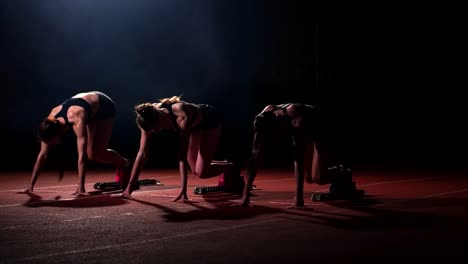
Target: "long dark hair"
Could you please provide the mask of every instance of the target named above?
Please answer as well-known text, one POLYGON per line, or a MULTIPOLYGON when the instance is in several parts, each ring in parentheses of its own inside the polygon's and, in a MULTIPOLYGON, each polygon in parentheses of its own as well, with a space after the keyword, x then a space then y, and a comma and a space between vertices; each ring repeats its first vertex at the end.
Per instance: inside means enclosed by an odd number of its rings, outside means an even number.
MULTIPOLYGON (((48 117, 41 121, 39 126, 38 137, 41 140, 46 142, 60 135, 62 129, 62 125, 57 119, 48 117)), ((65 144, 62 141, 59 146, 54 146, 60 151, 59 160, 59 172, 58 179, 59 181, 63 179, 64 175, 65 168, 67 156, 65 144)))
POLYGON ((54 118, 48 118, 50 117, 46 118, 41 122, 39 127, 38 136, 41 140, 46 141, 50 140, 58 136, 59 136, 62 126, 58 120, 54 118))
POLYGON ((137 114, 136 122, 138 126, 142 129, 146 131, 151 131, 154 127, 158 120, 158 112, 151 103, 142 103, 144 104, 140 104, 135 107, 135 111, 137 114))
POLYGON ((274 128, 275 116, 272 112, 263 112, 255 117, 253 125, 254 131, 264 136, 267 134, 271 133, 273 128, 274 128))

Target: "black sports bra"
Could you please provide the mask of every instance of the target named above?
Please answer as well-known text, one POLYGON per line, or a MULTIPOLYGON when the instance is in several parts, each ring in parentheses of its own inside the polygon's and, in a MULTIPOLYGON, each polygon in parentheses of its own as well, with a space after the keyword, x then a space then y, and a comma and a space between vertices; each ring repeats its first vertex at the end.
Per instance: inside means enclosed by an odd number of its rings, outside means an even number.
MULTIPOLYGON (((176 131, 179 132, 180 129, 178 124, 177 121, 177 116, 173 113, 172 106, 173 103, 164 103, 160 105, 160 108, 164 108, 168 110, 171 116, 172 121, 176 131)), ((195 119, 196 121, 197 113, 197 112, 194 112, 189 124, 190 124, 190 127, 195 119)))
POLYGON ((62 105, 62 109, 54 116, 55 118, 60 117, 64 118, 66 125, 71 125, 69 121, 67 116, 67 112, 70 106, 74 106, 74 105, 82 107, 85 109, 87 115, 87 119, 89 119, 89 117, 92 111, 92 108, 90 104, 85 100, 81 98, 70 98, 65 101, 60 105, 62 105))

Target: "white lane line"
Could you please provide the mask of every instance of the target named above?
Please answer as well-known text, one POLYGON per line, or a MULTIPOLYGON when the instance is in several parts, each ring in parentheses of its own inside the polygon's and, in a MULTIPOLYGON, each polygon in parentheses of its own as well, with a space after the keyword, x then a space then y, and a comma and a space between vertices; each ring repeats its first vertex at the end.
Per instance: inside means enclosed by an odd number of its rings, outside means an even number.
POLYGON ((83 217, 82 218, 78 218, 70 219, 63 220, 63 222, 69 222, 82 220, 87 218, 83 217))
MULTIPOLYGON (((34 191, 40 190, 49 189, 68 187, 75 187, 78 185, 74 184, 72 185, 56 185, 52 186, 36 187, 35 186, 34 191)), ((27 188, 22 188, 24 189, 5 190, 0 190, 0 193, 5 192, 20 192, 27 188)), ((85 184, 85 187, 89 187, 94 185, 95 184, 87 183, 89 184, 85 184)))
POLYGON ((20 206, 24 204, 6 204, 4 205, 0 205, 0 209, 1 208, 7 207, 20 206))
POLYGON ((416 198, 413 199, 423 199, 430 198, 434 197, 447 195, 451 194, 460 193, 468 191, 468 189, 461 189, 463 190, 458 190, 447 192, 440 193, 431 195, 424 196, 416 198))
POLYGON ((5 207, 19 206, 23 205, 32 206, 41 204, 54 203, 66 201, 73 201, 89 199, 106 196, 109 196, 107 195, 92 195, 88 196, 84 196, 73 198, 66 198, 54 200, 46 200, 24 204, 10 204, 0 205, 0 208, 5 207))
POLYGON ((149 196, 156 197, 164 197, 171 198, 175 198, 178 196, 174 195, 160 195, 154 194, 149 196))
MULTIPOLYGON (((34 189, 35 191, 40 190, 48 189, 61 188, 75 187, 78 185, 74 184, 72 185, 57 185, 51 186, 35 187, 34 189)), ((27 188, 26 187, 22 189, 4 190, 0 190, 0 193, 5 192, 20 192, 27 188)), ((162 177, 158 177, 156 180, 168 178, 173 178, 177 176, 164 176, 162 177)), ((95 183, 88 183, 84 185, 86 186, 84 187, 89 187, 94 186, 95 183)))
POLYGON ((93 219, 103 218, 106 216, 99 215, 97 216, 93 216, 88 218, 93 219))
POLYGON ((242 228, 269 223, 275 222, 284 221, 283 219, 271 219, 266 221, 251 223, 237 225, 226 227, 214 228, 196 231, 180 234, 176 234, 171 236, 161 237, 130 242, 118 244, 110 244, 105 246, 101 246, 76 250, 64 251, 55 253, 47 254, 42 254, 34 256, 21 259, 21 261, 30 261, 40 259, 46 259, 52 257, 74 254, 78 254, 116 248, 132 246, 138 245, 171 239, 195 236, 203 234, 211 233, 242 228))
MULTIPOLYGON (((78 200, 91 199, 101 197, 114 195, 112 194, 99 194, 97 195, 92 195, 76 197, 66 198, 55 200, 47 200, 30 203, 26 204, 29 205, 33 205, 50 203, 54 202, 69 201, 74 200, 74 201, 78 200)), ((155 190, 141 191, 137 191, 132 194, 132 196, 139 196, 140 194, 152 192, 158 192, 171 191, 179 189, 180 188, 170 188, 172 189, 155 190)), ((0 205, 0 208, 18 206, 25 205, 24 203, 18 204, 20 203, 15 203, 17 204, 8 204, 0 205)), ((114 197, 112 198, 116 198, 118 197, 114 197)))
MULTIPOLYGON (((437 193, 429 195, 408 199, 401 202, 405 202, 414 200, 423 199, 441 196, 452 194, 467 192, 468 188, 466 189, 456 190, 447 192, 437 193)), ((80 218, 70 219, 63 220, 63 222, 69 222, 90 219, 104 218, 106 216, 94 216, 90 217, 84 217, 80 218)), ((19 225, 17 226, 7 226, 2 228, 2 230, 15 229, 30 225, 19 225)), ((272 204, 276 204, 287 205, 291 204, 291 202, 269 201, 266 203, 272 204)), ((345 208, 332 211, 330 212, 340 212, 348 210, 352 210, 351 207, 363 207, 358 205, 359 206, 349 206, 345 208)), ((227 202, 216 203, 217 205, 228 204, 235 202, 240 202, 240 200, 230 200, 227 202)), ((312 206, 314 207, 323 205, 325 204, 319 203, 315 203, 311 204, 304 204, 307 206, 312 206)), ((175 208, 177 209, 192 208, 192 206, 176 206, 175 208)), ((177 196, 161 195, 151 195, 154 196, 174 198, 177 196)), ((394 204, 390 202, 391 203, 386 203, 375 205, 373 206, 381 206, 385 205, 394 204)), ((123 215, 136 215, 131 212, 126 212, 128 213, 123 213, 123 215)), ((154 213, 160 210, 151 210, 146 213, 154 213)), ((252 203, 256 203, 254 200, 252 203)))
MULTIPOLYGON (((460 193, 468 191, 468 189, 462 189, 460 190, 456 190, 448 192, 437 193, 429 195, 412 198, 407 199, 399 201, 387 202, 379 204, 373 205, 370 207, 378 207, 382 206, 395 205, 395 204, 407 202, 416 200, 429 198, 443 196, 450 194, 460 193)), ((365 205, 358 205, 356 206, 347 206, 347 208, 340 209, 337 211, 331 211, 334 212, 339 212, 348 210, 352 210, 352 207, 368 207, 365 205)))
POLYGON ((357 186, 362 187, 371 186, 384 184, 389 183, 400 183, 416 181, 423 181, 436 178, 440 178, 444 176, 430 176, 432 177, 416 178, 402 180, 392 181, 385 181, 374 183, 365 184, 359 185, 357 186))
MULTIPOLYGON (((258 225, 277 222, 284 221, 284 219, 272 219, 266 221, 251 223, 219 228, 208 229, 186 233, 169 236, 143 240, 118 244, 115 244, 78 250, 63 251, 55 253, 38 255, 21 259, 23 261, 30 261, 34 260, 73 254, 78 254, 123 247, 138 245, 170 239, 186 237, 193 236, 210 233, 223 231, 243 228, 258 225)), ((427 198, 468 191, 468 189, 462 189, 449 192, 444 192, 416 198, 412 199, 408 199, 408 201, 418 199, 422 199, 427 198)), ((336 213, 345 211, 353 209, 350 208, 344 208, 327 212, 330 213, 336 213)), ((313 214, 320 214, 320 212, 316 212, 318 213, 313 214)))
POLYGON ((260 180, 254 182, 256 183, 267 182, 271 182, 284 181, 295 180, 295 177, 293 177, 291 178, 276 179, 274 180, 260 180))
MULTIPOLYGON (((434 177, 416 178, 408 179, 404 180, 390 181, 385 181, 379 182, 360 185, 356 185, 359 187, 366 187, 370 186, 386 184, 391 183, 398 183, 416 181, 422 181, 430 179, 442 177, 443 176, 432 176, 434 177)), ((171 191, 179 189, 178 187, 176 188, 172 188, 160 190, 155 190, 137 191, 132 194, 134 196, 139 196, 142 194, 150 193, 155 192, 162 192, 171 191)), ((72 200, 76 200, 94 198, 99 196, 91 195, 90 196, 75 198, 70 198, 57 200, 55 201, 72 200)), ((24 204, 20 204, 16 203, 17 204, 8 204, 0 205, 0 208, 7 207, 20 206, 24 204)), ((32 205, 44 203, 49 203, 53 201, 44 201, 42 202, 32 203, 28 205, 32 205)), ((324 190, 313 191, 316 192, 324 192, 329 190, 327 189, 322 189, 324 190)), ((262 182, 268 182, 279 181, 277 180, 272 180, 268 181, 266 180, 262 182)), ((166 176, 169 177, 176 177, 174 176, 166 176)), ((279 179, 282 180, 287 180, 285 179, 279 179)), ((46 188, 48 187, 44 187, 42 188, 46 188)), ((108 194, 104 194, 102 195, 106 195, 108 194)), ((172 196, 168 196, 166 197, 170 197, 172 196)), ((51 188, 53 187, 52 185, 51 188)))
MULTIPOLYGON (((390 183, 394 184, 395 183, 400 183, 418 181, 423 181, 431 179, 443 177, 444 176, 431 176, 433 177, 418 178, 414 178, 402 180, 390 181, 385 181, 372 183, 364 184, 356 184, 357 187, 367 187, 372 186, 385 184, 390 183)), ((325 192, 330 190, 328 189, 322 189, 314 192, 325 192)))
MULTIPOLYGON (((441 176, 432 176, 434 177, 416 178, 409 179, 394 181, 385 181, 360 185, 357 186, 363 187, 377 185, 389 183, 398 183, 416 181, 421 180, 425 180, 429 179, 443 177, 441 176)), ((74 187, 77 185, 75 184, 73 185, 60 185, 52 186, 36 187, 35 190, 39 190, 50 189, 67 187, 74 187)), ((296 178, 282 178, 284 179, 266 180, 255 181, 255 183, 267 182, 271 182, 284 181, 294 180, 296 178)), ((23 189, 15 189, 13 190, 0 190, 0 193, 5 192, 19 192, 25 190, 23 189)), ((162 178, 172 178, 177 176, 166 176, 164 177, 159 177, 162 178)), ((89 183, 84 186, 94 186, 94 184, 89 183)), ((141 191, 138 193, 147 192, 152 192, 150 191, 141 191)), ((156 190, 151 190, 154 191, 156 190)), ((158 190, 161 191, 163 190, 158 190)))
POLYGON ((103 218, 106 216, 98 215, 96 216, 85 217, 70 219, 66 219, 62 221, 64 222, 68 222, 77 221, 89 219, 94 219, 103 218))
MULTIPOLYGON (((292 201, 290 202, 284 202, 274 201, 270 201, 272 202, 268 202, 266 203, 275 204, 288 205, 292 205, 292 201)), ((317 203, 311 204, 304 203, 304 206, 320 206, 324 204, 322 204, 317 203)))

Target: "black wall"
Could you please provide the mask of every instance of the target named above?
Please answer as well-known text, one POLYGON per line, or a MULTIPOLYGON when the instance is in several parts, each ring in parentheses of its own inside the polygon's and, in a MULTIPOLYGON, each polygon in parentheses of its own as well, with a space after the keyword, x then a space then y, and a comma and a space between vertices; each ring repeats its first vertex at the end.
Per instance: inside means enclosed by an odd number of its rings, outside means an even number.
MULTIPOLYGON (((458 17, 447 8, 413 3, 363 3, 342 5, 325 1, 161 1, 81 1, 60 0, 56 1, 4 1, 0 3, 1 32, 0 53, 1 85, 4 100, 1 105, 3 118, 1 135, 3 146, 0 164, 2 169, 31 169, 38 150, 35 134, 38 124, 51 108, 76 93, 89 90, 100 90, 110 95, 117 104, 118 117, 110 147, 133 159, 138 149, 139 132, 134 123, 133 106, 138 103, 181 94, 186 101, 214 104, 224 114, 226 122, 219 157, 246 161, 249 153, 252 117, 269 103, 301 102, 318 105, 337 143, 336 150, 342 159, 357 166, 383 165, 392 166, 418 164, 460 165, 466 162, 465 104, 463 98, 456 94, 461 84, 454 81, 458 73, 452 59, 457 58, 456 45, 461 36, 453 33, 459 28, 458 17)), ((176 165, 176 142, 173 134, 161 134, 153 140, 149 166, 159 167, 176 165)), ((269 155, 270 165, 291 166, 290 143, 277 143, 278 155, 269 155)), ((69 136, 68 165, 74 167, 74 141, 69 136)))

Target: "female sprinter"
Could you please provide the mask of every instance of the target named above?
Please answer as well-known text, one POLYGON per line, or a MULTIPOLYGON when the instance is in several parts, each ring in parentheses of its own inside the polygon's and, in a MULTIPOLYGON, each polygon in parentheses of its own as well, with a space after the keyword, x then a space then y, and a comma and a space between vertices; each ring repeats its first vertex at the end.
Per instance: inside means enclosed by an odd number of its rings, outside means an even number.
POLYGON ((332 159, 328 152, 331 152, 323 146, 323 134, 320 125, 318 110, 313 106, 305 104, 291 103, 278 105, 269 105, 265 107, 263 111, 256 116, 253 124, 254 130, 254 135, 252 151, 247 170, 248 178, 246 183, 241 201, 241 206, 250 206, 250 192, 257 173, 258 166, 258 162, 263 153, 264 146, 281 135, 286 135, 291 136, 293 140, 294 164, 296 183, 296 189, 294 202, 289 208, 304 208, 303 192, 304 186, 304 177, 307 183, 314 183, 323 184, 330 183, 330 173, 326 173, 328 168, 331 164, 332 159))
MULTIPOLYGON (((190 167, 192 173, 202 178, 208 178, 222 174, 232 172, 233 164, 225 161, 213 161, 217 148, 221 133, 222 122, 221 117, 214 107, 206 104, 196 104, 182 101, 179 96, 172 96, 174 97, 161 99, 159 103, 145 103, 137 105, 135 109, 137 115, 136 122, 141 131, 140 147, 132 171, 130 181, 126 189, 120 196, 124 198, 131 198, 131 194, 137 187, 136 183, 141 172, 148 155, 150 137, 157 132, 163 130, 171 130, 178 134, 179 143, 178 153, 179 169, 181 180, 181 185, 180 194, 172 201, 177 201, 181 199, 184 202, 188 201, 187 190, 187 162, 190 167)), ((225 178, 229 176, 225 174, 225 178)))
POLYGON ((77 188, 73 195, 86 195, 85 186, 86 166, 87 160, 103 163, 114 164, 118 169, 121 179, 126 177, 122 174, 130 174, 130 162, 113 150, 107 148, 111 135, 116 112, 114 102, 104 93, 97 91, 78 93, 52 109, 49 114, 41 123, 39 129, 39 137, 41 140, 41 147, 33 169, 30 187, 23 191, 26 193, 31 193, 38 177, 46 162, 48 154, 52 146, 60 144, 62 136, 69 130, 73 130, 76 136, 78 157, 78 175, 79 179, 77 188))

